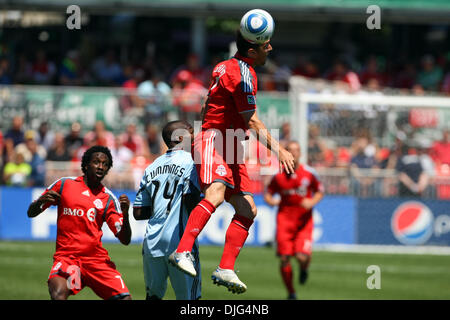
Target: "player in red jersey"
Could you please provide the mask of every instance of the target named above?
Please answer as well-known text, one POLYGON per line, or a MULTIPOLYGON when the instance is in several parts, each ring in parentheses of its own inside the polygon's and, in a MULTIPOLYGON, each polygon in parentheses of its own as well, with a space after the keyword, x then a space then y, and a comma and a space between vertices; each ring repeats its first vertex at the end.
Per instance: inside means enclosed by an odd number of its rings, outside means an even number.
POLYGON ((48 187, 40 197, 29 205, 28 216, 32 219, 52 205, 58 206, 56 250, 53 257, 53 263, 48 280, 48 287, 51 298, 55 300, 66 300, 68 296, 77 294, 84 286, 89 286, 101 299, 131 299, 131 295, 115 265, 110 259, 107 250, 103 248, 101 241, 103 221, 107 224, 122 244, 128 245, 131 239, 131 230, 128 218, 128 212, 130 201, 126 195, 121 195, 118 200, 101 182, 112 166, 113 160, 108 148, 101 146, 95 146, 88 149, 83 155, 81 166, 84 175, 79 177, 65 177, 58 180, 48 187))
POLYGON ((261 44, 253 44, 244 39, 238 30, 236 43, 238 51, 235 56, 216 65, 212 73, 212 82, 210 86, 207 100, 202 110, 202 130, 194 139, 193 157, 196 164, 201 187, 205 197, 191 213, 178 247, 169 258, 170 262, 186 273, 195 276, 196 272, 192 262, 191 251, 195 240, 217 207, 226 199, 234 207, 236 212, 226 232, 224 248, 219 266, 213 273, 212 278, 214 283, 225 286, 234 293, 243 293, 247 286, 239 279, 234 271, 235 261, 248 236, 248 231, 256 215, 256 208, 250 186, 250 182, 243 159, 243 149, 242 142, 247 139, 249 128, 260 141, 278 156, 281 167, 288 172, 293 172, 294 160, 291 154, 285 149, 270 135, 262 121, 258 118, 256 110, 257 77, 253 66, 264 65, 267 57, 272 48, 269 40, 261 44))
POLYGON ((280 271, 285 285, 289 294, 288 299, 296 299, 296 296, 292 281, 292 268, 290 262, 290 257, 294 256, 299 263, 300 267, 300 284, 305 284, 308 274, 308 268, 311 260, 313 223, 312 210, 317 203, 322 200, 324 193, 323 186, 313 169, 305 165, 299 164, 300 152, 300 147, 298 143, 294 141, 290 141, 287 146, 287 150, 291 152, 295 159, 295 170, 294 174, 280 173, 273 177, 267 189, 264 198, 269 205, 278 207, 276 234, 277 254, 280 258, 280 271), (274 194, 279 194, 282 198, 275 198, 274 194))

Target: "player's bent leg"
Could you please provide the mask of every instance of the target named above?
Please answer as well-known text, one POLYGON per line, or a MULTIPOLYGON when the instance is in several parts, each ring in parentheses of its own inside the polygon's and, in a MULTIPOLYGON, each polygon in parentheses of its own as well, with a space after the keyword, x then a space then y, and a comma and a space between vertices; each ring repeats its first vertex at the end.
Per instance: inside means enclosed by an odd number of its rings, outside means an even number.
POLYGON ((216 209, 224 200, 226 186, 220 182, 214 182, 206 187, 204 191, 205 195, 204 199, 198 203, 196 207, 191 212, 182 237, 175 252, 172 253, 169 257, 169 262, 183 272, 193 277, 195 277, 197 273, 194 266, 191 252, 196 239, 205 226, 216 209))
POLYGON ((51 299, 54 300, 67 300, 67 299, 70 294, 70 289, 68 288, 67 281, 65 278, 61 277, 54 277, 48 280, 48 287, 51 299))
POLYGON ((248 236, 248 231, 252 224, 257 212, 252 195, 236 194, 231 196, 229 201, 233 206, 236 212, 226 232, 224 249, 220 263, 218 268, 213 272, 212 279, 215 284, 227 286, 228 290, 234 293, 244 293, 247 289, 246 285, 239 279, 234 271, 235 262, 248 236))

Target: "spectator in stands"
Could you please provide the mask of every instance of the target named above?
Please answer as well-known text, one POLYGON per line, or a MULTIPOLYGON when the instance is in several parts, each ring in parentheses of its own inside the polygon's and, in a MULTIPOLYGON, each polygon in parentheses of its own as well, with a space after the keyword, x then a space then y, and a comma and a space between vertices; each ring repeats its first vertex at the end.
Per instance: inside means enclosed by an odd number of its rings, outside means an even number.
POLYGON ((87 84, 89 76, 87 74, 80 60, 79 53, 77 50, 71 50, 67 52, 67 53, 61 64, 59 74, 59 84, 63 85, 72 86, 79 86, 87 84))
POLYGON ((5 133, 4 139, 7 140, 11 140, 13 144, 14 147, 19 144, 23 142, 24 142, 23 120, 23 116, 15 116, 12 121, 12 125, 10 129, 5 133))
POLYGON ((288 142, 292 140, 291 129, 291 127, 290 122, 283 122, 280 129, 280 144, 284 145, 283 146, 283 147, 287 145, 288 142))
POLYGON ((48 151, 53 144, 54 140, 54 133, 51 129, 50 131, 50 127, 49 122, 45 121, 40 124, 37 133, 34 138, 38 144, 43 146, 48 151))
POLYGON ((153 71, 148 75, 148 79, 140 83, 137 89, 138 96, 143 102, 145 106, 145 123, 156 123, 160 121, 163 114, 164 108, 168 105, 170 97, 171 89, 169 85, 162 80, 164 78, 157 71, 153 71))
POLYGON ((8 162, 4 167, 3 172, 3 179, 7 185, 12 186, 25 186, 30 175, 32 170, 30 165, 24 161, 24 156, 20 153, 15 153, 13 156, 13 161, 8 162))
POLYGON ((113 157, 114 161, 114 168, 119 171, 123 170, 127 168, 127 166, 133 158, 135 154, 135 153, 126 146, 120 136, 116 136, 115 148, 111 150, 111 153, 113 157))
POLYGON ((203 85, 201 81, 193 76, 193 74, 186 70, 181 70, 174 81, 172 93, 173 99, 172 104, 179 108, 179 118, 190 123, 200 119, 200 112, 208 91, 203 85))
POLYGON ((124 113, 135 108, 140 108, 144 106, 143 102, 138 96, 136 92, 138 87, 142 82, 145 78, 145 73, 143 69, 138 68, 134 70, 131 78, 127 80, 123 83, 122 88, 127 92, 122 97, 120 103, 121 109, 124 113))
POLYGON ((145 139, 152 159, 154 159, 160 155, 166 151, 164 150, 163 149, 163 145, 161 142, 160 132, 158 128, 154 125, 149 124, 146 126, 145 139))
POLYGON ((12 79, 9 60, 5 57, 1 57, 0 60, 0 85, 8 85, 12 83, 12 79))
MULTIPOLYGON (((36 143, 36 133, 32 130, 27 130, 24 135, 25 139, 26 140, 22 143, 18 144, 14 149, 15 153, 20 153, 23 155, 25 162, 30 163, 32 159, 33 155, 32 151, 31 150, 31 145, 32 145, 36 143)), ((34 147, 41 158, 45 159, 47 155, 47 151, 42 145, 38 144, 36 146, 32 146, 34 147)))
POLYGON ((110 131, 106 130, 104 122, 98 119, 95 123, 93 130, 88 132, 84 137, 84 145, 88 146, 89 145, 96 145, 105 146, 109 148, 110 150, 114 148, 115 144, 115 139, 114 135, 110 131))
POLYGON ((18 56, 17 63, 16 65, 13 79, 14 83, 19 84, 29 84, 32 82, 33 72, 33 68, 32 64, 28 59, 27 55, 24 53, 20 53, 18 56))
POLYGON ((66 136, 64 140, 65 144, 65 146, 71 158, 75 158, 78 149, 83 145, 84 141, 84 140, 81 136, 81 124, 77 122, 74 122, 71 126, 71 130, 66 136))
POLYGON ((385 83, 383 75, 379 70, 376 56, 371 55, 368 59, 366 63, 366 65, 360 74, 359 79, 360 77, 361 84, 365 85, 367 86, 371 80, 372 85, 373 87, 373 80, 375 80, 378 86, 384 86, 385 83))
POLYGON ((53 61, 48 60, 46 52, 42 49, 39 49, 36 53, 34 61, 32 65, 32 79, 34 84, 47 85, 54 84, 55 77, 56 75, 57 69, 53 61))
POLYGON ((92 65, 92 72, 93 76, 97 82, 101 85, 110 86, 120 86, 122 79, 122 69, 120 65, 117 61, 115 51, 109 48, 106 53, 95 60, 92 65))
POLYGON ((422 67, 418 74, 417 79, 417 83, 421 85, 427 92, 429 90, 434 91, 439 91, 440 87, 443 76, 443 72, 441 68, 436 64, 433 56, 429 55, 425 55, 422 59, 421 63, 422 67))
POLYGON ((396 169, 398 173, 399 183, 399 196, 404 197, 414 197, 421 196, 428 185, 429 181, 429 178, 423 168, 419 157, 415 150, 410 151, 410 147, 405 144, 402 148, 402 155, 397 164, 396 169))
POLYGON ((133 154, 137 154, 141 155, 144 154, 144 146, 145 142, 143 138, 140 134, 137 133, 137 131, 136 124, 132 123, 128 125, 127 124, 126 131, 119 135, 120 141, 121 141, 121 145, 128 148, 133 154))
POLYGON ((309 59, 305 60, 303 57, 299 57, 297 63, 292 72, 292 75, 297 75, 305 77, 314 79, 315 78, 319 78, 320 74, 319 69, 316 63, 309 59))
POLYGON ((325 161, 326 145, 320 137, 320 128, 316 125, 313 124, 309 126, 308 150, 308 158, 307 163, 312 166, 326 166, 325 161))
POLYGON ((350 69, 350 62, 348 62, 346 58, 340 57, 335 62, 330 72, 325 75, 325 78, 330 81, 340 81, 346 83, 348 86, 349 90, 353 92, 359 90, 361 86, 359 78, 357 74, 350 69))
POLYGON ((191 53, 186 58, 186 62, 175 70, 170 78, 170 83, 174 88, 175 83, 179 77, 179 73, 185 71, 189 72, 191 74, 192 78, 202 83, 202 85, 206 87, 209 86, 210 74, 206 74, 206 69, 201 66, 201 62, 197 54, 191 53))
POLYGON ((407 62, 402 64, 399 71, 394 74, 393 79, 393 85, 395 88, 404 89, 411 89, 416 82, 417 73, 416 66, 411 62, 407 62))
POLYGON ((45 178, 46 170, 45 159, 39 155, 37 142, 33 138, 27 142, 27 146, 31 154, 31 161, 28 162, 31 167, 31 172, 28 178, 28 186, 41 187, 45 186, 45 178))
POLYGON ((369 138, 361 134, 352 144, 351 151, 352 156, 350 165, 351 181, 352 193, 357 196, 367 197, 368 196, 378 196, 380 193, 380 182, 375 178, 369 176, 370 172, 374 173, 378 167, 375 159, 376 150, 371 145, 369 138))
POLYGON ((445 129, 442 133, 442 139, 439 141, 435 141, 432 146, 430 151, 430 155, 438 167, 439 166, 446 164, 446 165, 450 165, 450 131, 449 129, 445 129))
POLYGON ((57 132, 55 135, 53 146, 49 149, 47 157, 47 160, 52 161, 70 161, 72 158, 71 154, 69 153, 68 148, 66 148, 64 136, 62 133, 57 132))

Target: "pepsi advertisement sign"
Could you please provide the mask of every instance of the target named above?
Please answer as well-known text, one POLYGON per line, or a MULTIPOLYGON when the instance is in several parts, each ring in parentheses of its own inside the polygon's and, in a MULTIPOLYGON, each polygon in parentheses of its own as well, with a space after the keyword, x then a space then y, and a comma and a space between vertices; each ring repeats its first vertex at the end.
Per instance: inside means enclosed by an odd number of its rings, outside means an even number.
POLYGON ((362 244, 413 245, 450 245, 450 202, 438 200, 412 200, 406 199, 404 200, 398 199, 360 199, 358 203, 358 224, 357 228, 358 232, 357 242, 362 244))

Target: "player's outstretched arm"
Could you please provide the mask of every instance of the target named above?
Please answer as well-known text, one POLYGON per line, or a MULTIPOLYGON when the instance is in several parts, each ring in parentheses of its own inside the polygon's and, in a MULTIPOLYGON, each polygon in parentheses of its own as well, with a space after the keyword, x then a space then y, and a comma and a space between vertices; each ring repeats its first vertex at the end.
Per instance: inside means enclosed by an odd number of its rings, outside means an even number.
POLYGON ((121 229, 118 235, 117 236, 121 243, 125 245, 129 244, 131 240, 132 233, 129 221, 129 215, 128 211, 129 211, 130 202, 128 198, 125 194, 122 194, 119 198, 119 203, 122 211, 123 217, 123 224, 121 229))
POLYGON ((277 140, 273 138, 262 121, 258 118, 257 114, 254 110, 253 112, 248 112, 242 113, 243 119, 247 122, 248 128, 255 132, 259 141, 270 150, 275 153, 279 160, 281 170, 286 170, 288 174, 294 173, 294 159, 291 153, 289 152, 279 144, 277 140))
POLYGON ((53 205, 59 203, 61 196, 60 194, 55 191, 51 190, 49 190, 49 191, 42 195, 36 200, 31 203, 27 211, 27 215, 31 218, 35 217, 40 214, 43 210, 43 206, 47 204, 53 205))

